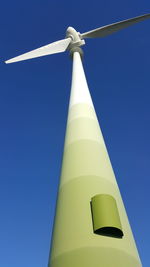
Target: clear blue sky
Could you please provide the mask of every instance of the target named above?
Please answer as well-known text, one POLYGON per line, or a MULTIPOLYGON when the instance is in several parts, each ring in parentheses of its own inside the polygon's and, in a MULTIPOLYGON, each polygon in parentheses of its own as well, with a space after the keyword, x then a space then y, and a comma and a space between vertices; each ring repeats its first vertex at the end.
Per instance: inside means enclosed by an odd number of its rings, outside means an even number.
MULTIPOLYGON (((82 32, 124 19, 150 12, 150 0, 130 0, 122 1, 116 0, 94 1, 62 1, 30 0, 23 1, 16 0, 12 1, 2 1, 0 19, 1 34, 0 51, 0 167, 0 267, 47 267, 55 203, 60 171, 71 80, 72 63, 67 53, 54 55, 13 64, 5 65, 3 61, 38 47, 60 39, 64 37, 66 29, 69 25, 75 27, 78 31, 82 32)), ((89 40, 84 48, 84 66, 93 100, 116 176, 127 211, 139 252, 144 267, 149 267, 149 255, 150 233, 149 229, 150 215, 149 209, 150 197, 150 81, 150 19, 105 38, 101 39, 89 40)))

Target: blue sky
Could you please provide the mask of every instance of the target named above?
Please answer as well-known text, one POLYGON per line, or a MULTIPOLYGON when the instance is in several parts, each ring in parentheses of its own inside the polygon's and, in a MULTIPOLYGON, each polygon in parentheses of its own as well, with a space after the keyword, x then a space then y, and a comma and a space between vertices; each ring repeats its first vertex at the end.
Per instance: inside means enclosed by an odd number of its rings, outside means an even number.
MULTIPOLYGON (((47 267, 56 196, 60 171, 71 80, 72 63, 67 53, 59 54, 18 63, 6 65, 2 61, 63 38, 67 27, 72 26, 82 32, 111 23, 150 12, 150 4, 149 0, 103 1, 62 1, 30 0, 23 1, 2 1, 0 18, 1 34, 0 51, 1 55, 0 70, 0 207, 0 233, 0 266, 7 267, 47 267)), ((87 40, 84 49, 84 67, 93 100, 111 160, 126 208, 142 262, 144 267, 149 267, 149 248, 150 236, 149 227, 150 215, 149 210, 150 196, 149 192, 150 182, 150 76, 150 19, 103 39, 87 40)))

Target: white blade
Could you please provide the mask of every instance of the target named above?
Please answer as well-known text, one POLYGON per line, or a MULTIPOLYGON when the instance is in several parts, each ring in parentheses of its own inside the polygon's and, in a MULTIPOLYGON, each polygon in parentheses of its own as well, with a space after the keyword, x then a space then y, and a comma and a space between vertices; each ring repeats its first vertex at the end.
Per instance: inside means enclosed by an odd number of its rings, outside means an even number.
POLYGON ((144 20, 150 18, 150 14, 146 14, 141 16, 136 17, 126 20, 125 20, 115 23, 104 26, 82 34, 81 35, 82 38, 89 38, 104 37, 125 28, 130 26, 134 24, 144 20))
POLYGON ((6 65, 7 63, 11 63, 25 60, 38 57, 44 56, 57 53, 64 52, 67 48, 70 42, 71 42, 71 38, 65 38, 67 39, 60 40, 39 48, 23 54, 19 56, 13 58, 6 61, 5 60, 6 65))

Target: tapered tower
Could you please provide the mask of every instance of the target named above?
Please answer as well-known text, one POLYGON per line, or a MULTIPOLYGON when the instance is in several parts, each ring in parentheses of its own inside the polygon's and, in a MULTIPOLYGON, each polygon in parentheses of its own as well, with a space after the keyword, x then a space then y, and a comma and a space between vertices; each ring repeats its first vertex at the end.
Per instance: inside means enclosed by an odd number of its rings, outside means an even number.
POLYGON ((73 52, 73 65, 71 93, 69 107, 63 158, 61 176, 59 188, 51 251, 49 265, 49 267, 140 267, 141 264, 128 220, 120 193, 110 161, 95 111, 89 91, 84 72, 81 59, 79 52, 73 52))

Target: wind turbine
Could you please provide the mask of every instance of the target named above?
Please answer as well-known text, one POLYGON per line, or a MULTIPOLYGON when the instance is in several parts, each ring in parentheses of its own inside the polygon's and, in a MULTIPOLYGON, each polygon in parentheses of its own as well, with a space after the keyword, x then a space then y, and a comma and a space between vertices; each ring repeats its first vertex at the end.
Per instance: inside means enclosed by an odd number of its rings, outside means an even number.
POLYGON ((150 18, 150 14, 147 14, 98 28, 81 34, 71 27, 67 29, 65 39, 52 43, 6 61, 6 63, 10 63, 62 52, 69 50, 73 60, 72 82, 65 141, 61 175, 53 233, 50 257, 49 262, 49 267, 138 267, 142 266, 134 240, 123 203, 103 138, 94 108, 88 87, 81 60, 83 53, 80 47, 85 44, 84 38, 91 38, 104 37, 146 19, 150 18))

